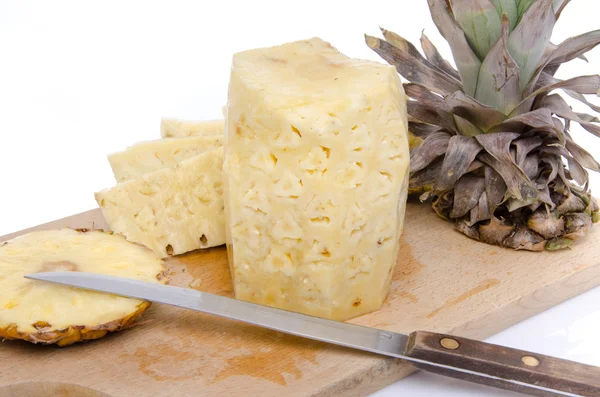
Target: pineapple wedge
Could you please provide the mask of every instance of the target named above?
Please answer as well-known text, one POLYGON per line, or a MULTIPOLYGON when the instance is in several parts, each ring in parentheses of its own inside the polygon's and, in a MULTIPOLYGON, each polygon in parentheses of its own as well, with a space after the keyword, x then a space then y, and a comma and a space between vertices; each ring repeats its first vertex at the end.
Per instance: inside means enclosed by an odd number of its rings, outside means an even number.
POLYGON ((180 254, 197 249, 221 245, 225 243, 222 173, 223 147, 200 154, 182 161, 173 166, 145 174, 133 179, 118 183, 115 187, 95 193, 95 197, 111 230, 124 235, 128 240, 145 245, 162 257, 180 254))
POLYGON ((236 298, 322 317, 343 320, 379 309, 387 295, 399 248, 399 239, 402 231, 408 183, 409 151, 405 95, 396 70, 388 65, 348 58, 322 40, 316 38, 264 49, 252 50, 234 55, 229 90, 224 168, 227 244, 236 298))
POLYGON ((100 338, 110 332, 127 328, 150 306, 148 302, 25 279, 23 275, 48 271, 79 271, 133 278, 145 281, 166 283, 162 260, 145 247, 127 242, 123 237, 100 231, 62 229, 56 230, 33 232, 16 238, 0 245, 0 326, 0 338, 11 339, 20 339, 35 343, 66 345, 85 340, 100 338))
POLYGON ((224 132, 224 120, 195 121, 170 118, 163 118, 161 121, 160 132, 161 130, 161 137, 166 138, 177 138, 202 135, 202 136, 213 135, 222 135, 224 132))
POLYGON ((116 180, 120 182, 138 177, 144 174, 164 168, 171 167, 184 160, 204 152, 216 149, 223 146, 223 138, 220 134, 210 136, 194 136, 182 138, 170 138, 137 143, 123 151, 112 154, 108 156, 108 160, 112 169, 116 180))

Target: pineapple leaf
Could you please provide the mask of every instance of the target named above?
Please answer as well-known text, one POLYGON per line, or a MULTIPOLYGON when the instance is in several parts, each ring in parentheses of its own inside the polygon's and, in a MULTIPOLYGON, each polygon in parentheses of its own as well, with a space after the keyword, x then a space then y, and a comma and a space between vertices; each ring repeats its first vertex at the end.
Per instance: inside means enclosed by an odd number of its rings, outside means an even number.
POLYGON ((507 191, 507 187, 503 179, 500 174, 496 172, 492 167, 486 166, 484 170, 485 181, 486 189, 486 194, 488 202, 488 207, 493 214, 495 210, 503 201, 507 191))
POLYGON ((534 155, 525 158, 522 166, 519 167, 523 169, 523 171, 528 178, 533 179, 538 175, 539 169, 539 161, 538 156, 534 155))
POLYGON ((486 166, 485 165, 485 164, 476 159, 475 159, 468 168, 467 173, 470 173, 476 170, 478 170, 486 166))
POLYGON ((564 143, 565 139, 563 131, 557 128, 554 124, 552 115, 549 109, 540 108, 530 112, 513 117, 493 128, 490 132, 517 131, 521 130, 525 126, 530 127, 547 132, 555 136, 562 143, 564 143))
POLYGON ((512 31, 515 27, 518 21, 519 17, 517 6, 517 0, 490 0, 495 6, 500 17, 504 14, 506 14, 510 22, 510 30, 512 31))
POLYGON ((446 97, 446 103, 451 108, 453 113, 467 120, 471 123, 485 132, 489 130, 493 127, 505 121, 507 118, 503 113, 492 107, 485 105, 466 95, 462 92, 458 91, 446 97))
POLYGON ((432 163, 440 156, 446 152, 451 136, 445 132, 439 132, 439 131, 431 134, 426 138, 421 145, 412 151, 410 161, 410 172, 413 173, 417 172, 427 167, 432 163))
POLYGON ((411 175, 409 179, 409 189, 415 189, 420 191, 425 190, 431 190, 437 180, 442 169, 443 159, 440 155, 440 157, 427 167, 422 170, 418 171, 411 175))
POLYGON ((599 123, 600 123, 600 119, 598 119, 598 117, 584 113, 574 112, 580 119, 586 122, 599 123))
POLYGON ((569 168, 569 172, 574 180, 580 185, 584 185, 589 179, 589 175, 585 169, 573 156, 567 155, 566 156, 569 168))
POLYGON ((536 70, 525 91, 528 94, 537 84, 537 78, 545 72, 554 75, 561 64, 568 62, 576 58, 581 58, 587 61, 584 54, 600 44, 600 30, 596 30, 577 36, 567 39, 557 46, 550 43, 544 55, 543 60, 536 70))
POLYGON ((516 163, 522 168, 524 167, 526 159, 530 152, 535 149, 542 145, 543 141, 540 137, 534 136, 535 137, 530 137, 516 140, 512 142, 516 149, 516 163))
MULTIPOLYGON (((561 65, 550 65, 545 67, 542 71, 551 75, 554 76, 558 70, 560 66, 561 65)), ((537 84, 536 78, 532 78, 531 82, 528 84, 537 84)), ((525 89, 525 92, 528 92, 529 86, 525 89)), ((539 75, 536 77, 539 78, 539 75)), ((535 73, 534 76, 536 75, 535 73)))
POLYGON ((440 130, 440 127, 422 123, 409 121, 408 126, 410 132, 418 137, 425 138, 431 134, 435 132, 440 130))
POLYGON ((407 40, 397 34, 393 32, 380 27, 380 29, 385 39, 388 43, 404 52, 408 53, 411 56, 416 58, 424 64, 431 68, 435 68, 432 64, 422 56, 418 49, 411 43, 407 40))
POLYGON ((579 118, 573 111, 566 102, 560 95, 556 94, 551 95, 545 96, 540 100, 538 106, 541 108, 545 108, 550 110, 551 112, 560 117, 578 122, 585 122, 579 118))
POLYGON ((477 206, 472 209, 470 213, 470 219, 468 225, 472 226, 481 221, 488 220, 492 218, 492 213, 488 205, 487 195, 485 191, 480 195, 477 206))
POLYGON ((426 58, 434 65, 439 69, 445 72, 460 81, 460 77, 458 73, 450 63, 443 58, 435 46, 424 33, 422 33, 421 40, 421 45, 425 54, 426 58))
POLYGON ((496 158, 499 159, 505 159, 513 162, 513 158, 510 153, 510 147, 512 142, 521 136, 519 133, 509 132, 500 132, 495 134, 487 134, 479 136, 475 138, 482 147, 486 151, 496 158))
POLYGON ((559 65, 570 61, 581 56, 595 47, 600 44, 600 30, 595 30, 565 40, 554 49, 545 60, 541 69, 548 65, 559 65))
POLYGON ((554 156, 552 157, 544 157, 540 159, 540 163, 547 164, 550 168, 550 173, 542 173, 540 178, 538 178, 537 183, 542 184, 547 186, 550 182, 554 181, 558 174, 558 169, 564 167, 560 157, 554 156))
MULTIPOLYGON (((519 200, 515 198, 510 198, 507 202, 506 206, 509 212, 512 212, 525 207, 531 207, 533 206, 534 208, 539 206, 539 200, 536 198, 528 198, 530 199, 519 200)), ((528 231, 529 234, 532 231, 528 231)))
POLYGON ((454 18, 448 5, 447 0, 428 0, 431 15, 433 20, 441 34, 448 42, 451 48, 456 65, 460 76, 464 91, 469 95, 474 96, 481 62, 469 45, 464 33, 454 18))
POLYGON ((419 59, 383 40, 372 36, 365 35, 366 44, 386 61, 396 67, 399 74, 413 82, 423 84, 429 87, 433 91, 442 94, 447 94, 462 89, 460 83, 453 78, 442 72, 427 65, 419 59))
POLYGON ((440 110, 446 112, 451 112, 451 109, 446 103, 442 97, 438 95, 431 92, 430 89, 420 84, 412 83, 405 83, 403 85, 406 95, 411 98, 426 105, 440 110))
POLYGON ((485 190, 485 179, 482 177, 476 176, 469 174, 465 174, 457 182, 454 189, 454 194, 453 207, 450 216, 452 218, 461 218, 464 216, 479 203, 479 198, 485 190))
POLYGON ((561 14, 565 7, 569 4, 571 0, 553 0, 553 8, 555 12, 556 18, 558 20, 561 14))
POLYGON ((536 97, 540 95, 557 89, 561 89, 571 96, 586 104, 595 110, 599 107, 591 103, 581 94, 592 95, 597 93, 600 88, 600 75, 580 76, 566 80, 558 80, 547 74, 541 74, 539 84, 543 86, 527 96, 510 115, 511 117, 523 114, 529 111, 536 97))
POLYGON ((454 134, 458 133, 453 117, 449 112, 445 112, 441 110, 416 101, 407 101, 407 108, 408 114, 414 118, 417 121, 442 127, 444 129, 454 134))
POLYGON ((502 23, 502 34, 485 59, 480 70, 475 97, 479 101, 484 104, 497 109, 507 115, 521 102, 520 75, 519 67, 515 61, 511 56, 507 48, 507 41, 509 33, 509 22, 507 17, 503 14, 502 23))
POLYGON ((569 182, 569 180, 566 176, 564 167, 561 163, 561 165, 558 169, 558 171, 559 179, 555 181, 555 183, 554 190, 559 193, 565 195, 569 194, 570 196, 572 186, 569 182))
MULTIPOLYGON (((568 129, 565 129, 565 125, 561 120, 557 118, 553 118, 552 120, 556 128, 564 132, 566 131, 568 134, 568 129)), ((569 119, 565 119, 563 120, 567 120, 569 119)))
POLYGON ((459 115, 454 112, 454 117, 455 123, 461 135, 465 136, 470 137, 484 133, 485 132, 464 118, 460 117, 459 115))
POLYGON ((574 159, 578 161, 582 166, 586 168, 596 172, 600 172, 600 164, 594 159, 592 155, 587 152, 587 151, 577 144, 571 139, 567 137, 566 149, 570 152, 574 159))
POLYGON ((579 123, 584 128, 596 136, 600 137, 600 127, 591 122, 597 122, 598 119, 593 116, 583 114, 581 118, 579 114, 575 113, 562 97, 556 93, 545 97, 540 101, 539 106, 548 109, 558 116, 579 123))
POLYGON ((600 126, 595 125, 590 122, 581 122, 580 124, 583 128, 597 137, 600 137, 600 126))
POLYGON ((517 11, 520 18, 522 18, 522 17, 529 8, 536 0, 517 0, 517 11))
POLYGON ((463 31, 472 49, 474 49, 480 60, 483 61, 492 47, 497 41, 501 33, 501 17, 498 13, 494 5, 488 0, 452 0, 452 11, 456 20, 463 31))
POLYGON ((458 135, 451 137, 443 162, 441 171, 438 176, 434 189, 437 192, 445 192, 453 190, 454 185, 459 178, 467 172, 471 164, 475 159, 482 148, 475 139, 458 135))
MULTIPOLYGON (((540 69, 544 72, 554 75, 560 66, 560 63, 546 64, 546 60, 549 59, 552 53, 559 47, 551 42, 549 42, 544 54, 541 65, 536 71, 535 77, 540 69)), ((586 62, 589 60, 582 54, 576 57, 586 62)))
POLYGON ((413 57, 419 60, 421 63, 430 68, 436 70, 445 75, 449 78, 454 80, 456 84, 460 85, 460 78, 455 70, 450 73, 431 62, 427 58, 423 57, 417 48, 411 43, 407 40, 397 34, 393 32, 380 27, 380 29, 385 39, 388 43, 404 52, 406 52, 413 57))
MULTIPOLYGON (((556 20, 552 7, 552 0, 538 0, 533 3, 522 16, 521 20, 514 30, 510 34, 507 45, 509 53, 519 66, 520 72, 520 86, 522 91, 527 86, 534 75, 550 39, 556 20)), ((526 3, 526 0, 522 0, 521 4, 526 3)))
POLYGON ((597 93, 600 88, 600 75, 591 75, 587 76, 580 76, 565 80, 555 80, 558 82, 541 87, 526 97, 525 100, 533 98, 543 93, 549 92, 557 89, 570 90, 581 94, 592 95, 597 93))
MULTIPOLYGON (((516 165, 510 157, 510 153, 506 148, 506 154, 500 152, 496 152, 497 157, 492 155, 487 151, 479 154, 478 159, 485 163, 494 169, 497 173, 501 175, 504 182, 510 195, 518 200, 530 199, 537 198, 537 190, 533 185, 529 178, 521 168, 516 165)), ((490 135, 486 134, 479 137, 493 136, 498 134, 490 135)), ((502 148, 496 147, 489 150, 495 150, 502 148)))

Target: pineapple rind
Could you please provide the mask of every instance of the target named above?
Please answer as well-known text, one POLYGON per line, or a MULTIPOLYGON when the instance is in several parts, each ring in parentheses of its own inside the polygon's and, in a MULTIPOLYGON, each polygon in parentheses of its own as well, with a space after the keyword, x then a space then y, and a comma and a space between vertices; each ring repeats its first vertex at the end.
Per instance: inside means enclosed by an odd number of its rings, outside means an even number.
POLYGON ((16 238, 0 245, 0 339, 19 339, 38 344, 54 344, 65 346, 82 341, 100 338, 110 332, 118 331, 132 326, 137 318, 150 306, 150 302, 24 279, 23 275, 42 271, 63 270, 80 271, 134 278, 151 282, 166 283, 165 269, 161 259, 144 246, 127 242, 122 236, 99 230, 67 229, 33 232, 16 238))
POLYGON ((8 340, 22 340, 37 344, 55 344, 61 347, 67 346, 78 342, 102 338, 108 333, 123 330, 132 327, 137 319, 151 306, 151 302, 143 302, 138 305, 136 311, 120 319, 94 326, 73 325, 61 330, 47 331, 41 331, 32 333, 20 331, 18 325, 13 323, 4 328, 0 328, 0 338, 8 340))

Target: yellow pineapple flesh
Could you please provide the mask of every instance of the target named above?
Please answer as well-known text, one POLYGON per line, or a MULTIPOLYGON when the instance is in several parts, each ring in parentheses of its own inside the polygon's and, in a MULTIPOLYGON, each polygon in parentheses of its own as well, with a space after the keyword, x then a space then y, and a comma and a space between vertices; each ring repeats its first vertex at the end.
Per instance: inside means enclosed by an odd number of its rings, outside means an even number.
POLYGON ((224 120, 220 119, 203 121, 191 120, 184 120, 172 118, 162 118, 161 121, 160 130, 162 138, 178 138, 194 136, 201 136, 224 135, 224 120))
POLYGON ((139 316, 150 306, 149 302, 33 280, 25 279, 26 274, 53 271, 78 271, 117 276, 165 284, 166 278, 162 260, 146 247, 128 242, 123 236, 99 231, 62 229, 33 232, 0 244, 0 333, 0 339, 20 339, 35 343, 65 345, 85 340, 100 338, 108 333, 130 327, 139 316))

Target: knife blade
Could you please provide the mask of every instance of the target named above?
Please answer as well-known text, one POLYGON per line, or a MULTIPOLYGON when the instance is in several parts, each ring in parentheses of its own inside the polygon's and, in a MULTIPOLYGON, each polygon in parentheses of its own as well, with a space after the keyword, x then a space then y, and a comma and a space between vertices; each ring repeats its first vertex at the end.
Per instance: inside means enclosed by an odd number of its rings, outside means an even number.
POLYGON ((409 335, 315 317, 190 289, 112 276, 80 272, 47 272, 25 275, 26 278, 165 304, 218 316, 310 339, 406 360, 417 368, 447 376, 495 387, 541 396, 600 396, 600 368, 556 358, 454 336, 423 331, 415 331, 409 335))

